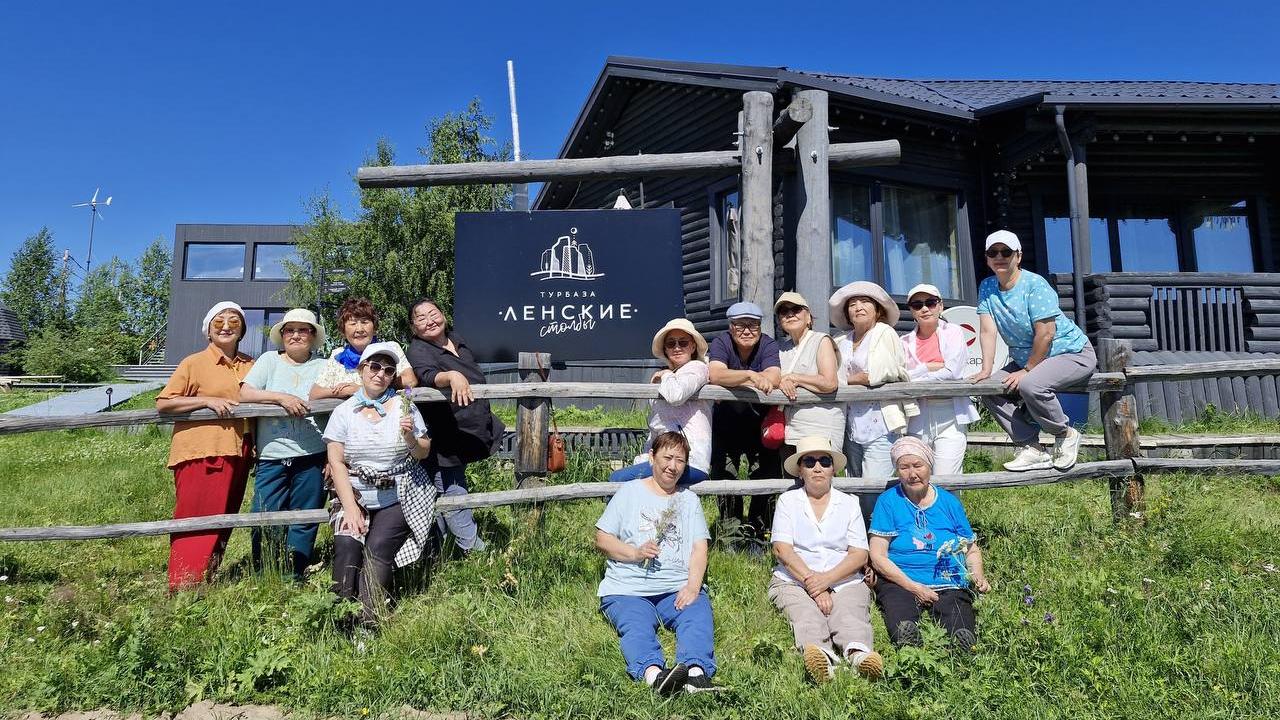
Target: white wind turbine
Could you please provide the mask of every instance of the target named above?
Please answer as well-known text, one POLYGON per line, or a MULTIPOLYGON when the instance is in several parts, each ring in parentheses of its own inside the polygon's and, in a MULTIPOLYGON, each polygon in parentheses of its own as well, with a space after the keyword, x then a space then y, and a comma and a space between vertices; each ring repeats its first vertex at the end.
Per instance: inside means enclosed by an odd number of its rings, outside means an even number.
POLYGON ((86 276, 91 266, 93 239, 95 223, 97 218, 100 214, 98 207, 100 204, 104 206, 110 206, 113 197, 108 196, 105 201, 99 203, 98 197, 101 188, 96 188, 92 198, 87 202, 75 204, 71 207, 91 207, 91 224, 88 248, 85 265, 86 276))

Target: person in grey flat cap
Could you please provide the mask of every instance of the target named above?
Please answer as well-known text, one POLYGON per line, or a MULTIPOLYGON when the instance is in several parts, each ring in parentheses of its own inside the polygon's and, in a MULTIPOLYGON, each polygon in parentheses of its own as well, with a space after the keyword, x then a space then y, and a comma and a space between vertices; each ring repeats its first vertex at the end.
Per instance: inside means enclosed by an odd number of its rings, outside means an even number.
MULTIPOLYGON (((708 352, 709 382, 725 388, 752 387, 765 394, 779 387, 781 380, 778 343, 761 329, 763 310, 752 302, 738 302, 729 307, 726 314, 729 324, 729 331, 712 339, 708 352)), ((767 412, 768 406, 738 401, 718 401, 713 411, 710 479, 736 479, 741 459, 746 459, 751 479, 781 478, 781 455, 778 447, 768 448, 763 444, 761 426, 767 412)), ((723 497, 720 501, 720 523, 731 519, 743 523, 744 534, 762 543, 772 514, 773 496, 754 496, 750 500, 747 517, 743 519, 744 498, 740 497, 723 497)))

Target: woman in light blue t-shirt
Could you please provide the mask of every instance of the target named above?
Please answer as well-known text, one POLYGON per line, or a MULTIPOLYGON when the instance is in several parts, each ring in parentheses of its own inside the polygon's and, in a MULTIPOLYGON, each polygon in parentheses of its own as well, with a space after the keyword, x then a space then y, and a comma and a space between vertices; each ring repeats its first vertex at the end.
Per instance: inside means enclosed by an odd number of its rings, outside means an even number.
POLYGON ((1060 310, 1057 293, 1043 277, 1021 269, 1022 252, 1019 237, 1005 229, 991 233, 986 240, 986 262, 995 275, 982 280, 979 291, 980 342, 983 360, 981 371, 970 378, 975 382, 991 378, 1002 381, 1007 395, 982 398, 996 420, 1019 447, 1014 459, 1004 465, 1007 470, 1071 469, 1077 459, 1081 434, 1070 425, 1056 392, 1085 385, 1096 367, 1095 351, 1083 331, 1060 310), (993 372, 996 333, 1002 337, 1009 347, 1009 362, 1004 368, 993 372), (1041 430, 1055 437, 1052 455, 1042 448, 1038 439, 1041 430))

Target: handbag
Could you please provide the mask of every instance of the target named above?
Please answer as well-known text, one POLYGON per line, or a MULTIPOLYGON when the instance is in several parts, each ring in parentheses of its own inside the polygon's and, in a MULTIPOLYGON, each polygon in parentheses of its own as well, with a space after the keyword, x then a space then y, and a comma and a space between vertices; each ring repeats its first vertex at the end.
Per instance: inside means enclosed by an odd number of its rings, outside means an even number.
POLYGON ((773 405, 768 410, 763 419, 761 427, 761 444, 766 448, 771 450, 780 448, 785 440, 785 413, 782 406, 773 405))
MULTIPOLYGON (((554 411, 554 403, 549 400, 549 409, 553 431, 548 435, 546 453, 546 468, 548 473, 553 474, 563 471, 566 466, 566 454, 565 441, 559 433, 554 411)), ((545 372, 542 368, 539 355, 535 354, 540 374, 545 372)))

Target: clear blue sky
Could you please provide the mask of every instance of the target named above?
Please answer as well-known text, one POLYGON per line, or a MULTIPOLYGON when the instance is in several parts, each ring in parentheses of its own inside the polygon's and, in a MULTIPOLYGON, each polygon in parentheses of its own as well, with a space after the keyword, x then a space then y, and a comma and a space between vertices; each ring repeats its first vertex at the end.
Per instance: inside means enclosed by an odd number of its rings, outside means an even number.
POLYGON ((1280 82, 1280 11, 1275 0, 1236 2, 920 2, 859 3, 567 2, 270 3, 258 2, 183 3, 50 2, 7 5, 0 23, 0 271, 20 241, 47 224, 61 247, 83 260, 88 232, 88 211, 70 208, 100 187, 115 198, 95 234, 94 262, 114 254, 130 260, 155 236, 172 240, 176 223, 230 222, 290 223, 304 220, 304 200, 329 188, 349 215, 356 205, 351 174, 381 135, 392 140, 403 162, 414 161, 426 121, 479 97, 496 120, 495 137, 510 139, 504 61, 515 60, 525 157, 554 158, 606 57, 613 54, 903 77, 994 78, 1160 79, 1280 82))

